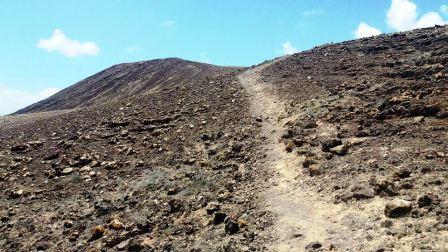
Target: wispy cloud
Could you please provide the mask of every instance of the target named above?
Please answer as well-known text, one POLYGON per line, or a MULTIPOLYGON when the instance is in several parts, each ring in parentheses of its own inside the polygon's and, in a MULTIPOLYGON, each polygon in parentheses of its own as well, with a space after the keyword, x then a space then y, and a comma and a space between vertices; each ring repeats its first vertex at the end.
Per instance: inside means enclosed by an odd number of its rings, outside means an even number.
POLYGON ((212 61, 211 61, 207 52, 202 52, 200 53, 200 57, 199 61, 204 63, 211 64, 212 64, 212 61))
POLYGON ((313 10, 306 10, 301 13, 303 15, 301 16, 308 17, 321 16, 326 14, 326 11, 324 10, 319 9, 315 9, 313 10))
POLYGON ((358 38, 368 37, 378 35, 382 33, 379 29, 369 25, 363 22, 361 22, 358 27, 354 33, 355 37, 358 38))
POLYGON ((278 55, 279 54, 286 55, 293 54, 299 52, 299 50, 289 41, 285 41, 287 42, 282 43, 282 48, 277 50, 278 55))
POLYGON ((176 25, 176 21, 172 20, 166 20, 164 21, 163 21, 160 25, 165 28, 171 28, 175 26, 176 25))
POLYGON ((125 53, 133 53, 137 52, 141 50, 141 47, 137 45, 129 47, 124 50, 125 53))
POLYGON ((50 52, 56 51, 61 53, 67 57, 76 57, 85 55, 88 56, 95 56, 99 54, 100 48, 93 42, 82 42, 68 38, 63 32, 62 30, 56 29, 53 33, 51 37, 47 39, 40 39, 37 45, 38 48, 44 49, 50 52))
POLYGON ((0 115, 4 115, 12 113, 20 109, 39 101, 44 99, 60 91, 60 89, 52 87, 36 92, 32 92, 23 90, 15 89, 11 89, 0 85, 0 115))

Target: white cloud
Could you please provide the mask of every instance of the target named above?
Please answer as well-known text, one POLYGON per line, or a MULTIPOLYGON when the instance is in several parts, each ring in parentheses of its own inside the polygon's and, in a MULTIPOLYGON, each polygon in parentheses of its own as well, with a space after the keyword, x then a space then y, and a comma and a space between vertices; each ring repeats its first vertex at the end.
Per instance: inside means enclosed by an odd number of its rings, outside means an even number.
POLYGON ((299 50, 295 47, 294 47, 290 41, 285 41, 287 42, 282 43, 282 48, 281 50, 277 50, 278 53, 285 55, 293 54, 299 52, 299 50))
POLYGON ((91 56, 99 55, 100 49, 94 42, 81 42, 68 38, 60 29, 55 29, 51 37, 47 39, 42 39, 38 42, 37 46, 50 52, 57 51, 61 53, 67 57, 76 57, 84 55, 91 56))
POLYGON ((367 24, 363 22, 361 22, 358 27, 354 33, 356 38, 358 38, 369 37, 378 35, 382 33, 380 30, 367 24))
POLYGON ((440 8, 440 12, 446 15, 448 15, 448 5, 442 5, 440 8))
POLYGON ((169 28, 174 27, 176 24, 177 23, 173 20, 166 20, 162 22, 161 25, 162 27, 169 28))
POLYGON ((32 92, 21 90, 11 89, 1 86, 0 87, 0 115, 4 115, 12 113, 16 111, 48 97, 58 92, 61 89, 55 88, 49 88, 42 90, 38 92, 32 92))
POLYGON ((327 13, 326 12, 326 11, 320 9, 317 9, 313 10, 307 10, 302 12, 302 16, 307 17, 321 16, 327 13))
POLYGON ((386 20, 389 26, 398 31, 405 31, 417 28, 431 27, 430 26, 447 24, 448 22, 444 20, 438 13, 434 12, 429 12, 418 18, 417 5, 410 0, 392 0, 390 8, 387 13, 387 18, 386 20))
POLYGON ((430 27, 438 24, 439 25, 443 25, 448 23, 447 21, 443 20, 443 19, 438 13, 434 12, 429 12, 425 14, 415 23, 415 28, 421 28, 430 27))

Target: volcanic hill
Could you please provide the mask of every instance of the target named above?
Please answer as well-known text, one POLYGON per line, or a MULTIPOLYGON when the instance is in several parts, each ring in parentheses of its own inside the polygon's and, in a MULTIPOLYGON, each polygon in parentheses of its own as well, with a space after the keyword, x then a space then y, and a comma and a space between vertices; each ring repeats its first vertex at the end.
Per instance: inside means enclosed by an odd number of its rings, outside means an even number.
POLYGON ((119 101, 134 96, 153 92, 159 88, 174 85, 180 85, 184 83, 198 81, 206 77, 213 77, 230 72, 237 68, 231 67, 222 67, 201 63, 188 61, 176 58, 169 58, 131 63, 127 63, 115 65, 81 81, 69 87, 46 99, 16 112, 18 114, 58 110, 89 106, 112 101, 119 101))
POLYGON ((113 66, 11 116, 0 117, 0 250, 9 251, 352 251, 445 251, 448 238, 448 25, 325 45, 246 68, 222 67, 176 59, 164 59, 113 66))

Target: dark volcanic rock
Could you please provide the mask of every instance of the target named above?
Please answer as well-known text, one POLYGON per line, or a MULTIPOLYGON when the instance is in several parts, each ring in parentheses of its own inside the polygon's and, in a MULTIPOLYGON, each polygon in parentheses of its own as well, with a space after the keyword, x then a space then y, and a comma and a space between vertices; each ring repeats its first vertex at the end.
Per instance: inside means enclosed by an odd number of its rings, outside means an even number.
POLYGON ((229 218, 225 223, 225 232, 231 235, 237 233, 240 229, 239 225, 237 221, 229 218))
POLYGON ((306 252, 307 251, 315 251, 321 248, 322 248, 322 244, 319 242, 313 242, 309 244, 305 247, 306 252))
POLYGON ((18 144, 14 145, 12 148, 11 146, 11 151, 16 152, 25 152, 30 146, 27 144, 18 144))
POLYGON ((223 223, 227 216, 225 213, 219 212, 215 212, 213 216, 213 224, 217 225, 218 224, 223 223))

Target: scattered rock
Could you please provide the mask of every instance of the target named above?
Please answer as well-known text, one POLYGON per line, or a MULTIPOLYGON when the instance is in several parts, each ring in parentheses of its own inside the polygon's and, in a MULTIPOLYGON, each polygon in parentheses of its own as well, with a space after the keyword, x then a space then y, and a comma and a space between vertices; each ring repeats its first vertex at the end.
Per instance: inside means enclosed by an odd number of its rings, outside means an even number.
POLYGON ((405 178, 410 177, 412 173, 410 169, 406 168, 400 168, 399 170, 395 172, 395 177, 401 179, 405 178))
POLYGON ((411 202, 403 200, 398 200, 398 199, 391 202, 387 203, 385 207, 384 212, 385 216, 391 218, 397 218, 402 217, 407 215, 411 212, 412 208, 412 206, 411 202))
POLYGON ((294 148, 294 146, 295 146, 293 142, 288 142, 286 145, 285 150, 288 152, 292 152, 294 148))
POLYGON ((25 190, 20 189, 19 190, 10 192, 10 195, 9 195, 11 199, 15 199, 19 198, 23 195, 24 191, 25 190))
POLYGON ((310 244, 306 245, 305 250, 308 251, 315 251, 320 249, 321 247, 322 249, 322 244, 319 242, 311 242, 313 243, 308 243, 310 244))
POLYGON ((240 229, 238 222, 230 218, 228 218, 225 223, 225 232, 231 235, 237 233, 240 229))
POLYGON ((423 122, 425 117, 423 116, 416 116, 418 117, 414 117, 414 122, 418 123, 422 123, 423 122))
POLYGON ((305 144, 305 140, 300 138, 295 138, 294 137, 293 142, 296 146, 296 147, 300 147, 304 145, 305 144))
POLYGON ((86 165, 90 163, 91 161, 92 163, 93 157, 89 154, 84 154, 79 158, 78 165, 81 166, 86 165))
POLYGON ((15 146, 11 147, 11 151, 16 152, 22 153, 26 151, 27 151, 27 149, 31 146, 27 144, 16 144, 18 145, 13 145, 15 146))
POLYGON ((69 220, 66 220, 63 225, 64 225, 65 228, 69 228, 73 227, 73 221, 69 220))
POLYGON ((329 150, 337 146, 342 145, 342 140, 338 139, 329 139, 321 141, 322 151, 327 152, 331 151, 329 150))
POLYGON ((101 167, 102 166, 107 170, 112 170, 117 168, 118 166, 118 162, 116 161, 104 161, 101 163, 101 167))
POLYGON ((378 182, 375 178, 374 180, 369 183, 373 186, 375 193, 375 195, 386 196, 394 196, 398 195, 397 189, 393 182, 390 181, 385 179, 379 179, 378 182))
POLYGON ((68 175, 72 173, 74 169, 69 167, 68 168, 64 168, 61 172, 62 175, 68 175))
POLYGON ((225 213, 219 212, 215 212, 213 216, 213 224, 216 225, 220 224, 220 223, 224 222, 227 216, 225 213))
POLYGON ((45 157, 42 159, 47 160, 53 160, 58 158, 60 154, 60 152, 58 151, 52 151, 48 153, 47 153, 45 157))
POLYGON ((312 165, 314 165, 318 164, 318 161, 316 157, 314 156, 310 156, 306 157, 306 158, 302 164, 304 168, 308 168, 312 165))
POLYGON ((117 245, 116 246, 117 250, 121 251, 124 250, 125 250, 125 248, 129 245, 130 241, 129 239, 121 242, 117 245))
POLYGON ((177 194, 179 190, 177 189, 179 188, 172 187, 174 188, 169 188, 167 191, 167 195, 173 195, 177 194))
POLYGON ((112 219, 109 224, 109 228, 115 230, 119 230, 124 229, 124 224, 117 219, 112 219))
POLYGON ((417 200, 417 203, 419 207, 427 207, 431 205, 436 202, 437 202, 437 197, 428 195, 422 195, 424 196, 420 196, 417 200))
POLYGON ((429 117, 434 116, 441 110, 438 108, 439 107, 427 105, 429 106, 422 105, 417 105, 419 104, 412 106, 409 111, 411 117, 412 116, 416 116, 414 117, 420 116, 429 117))
POLYGON ((374 190, 370 188, 362 188, 353 192, 352 197, 353 198, 357 200, 369 199, 374 198, 375 194, 374 190))
POLYGON ((322 173, 321 166, 317 164, 313 165, 311 165, 308 167, 309 175, 312 176, 317 176, 321 174, 322 173))
POLYGON ((92 168, 89 166, 85 166, 81 168, 80 167, 79 172, 91 172, 92 168))
POLYGON ((212 214, 220 209, 220 204, 217 202, 211 202, 209 203, 208 204, 206 210, 207 214, 211 215, 212 214))
POLYGON ((384 228, 389 228, 393 226, 393 222, 390 220, 385 220, 379 225, 384 228))
POLYGON ((243 145, 240 143, 233 143, 232 146, 232 148, 231 146, 233 152, 238 153, 242 151, 243 145))
POLYGON ((309 120, 305 122, 304 121, 303 128, 305 129, 309 129, 316 128, 317 126, 317 124, 315 120, 309 120))
POLYGON ((346 155, 351 146, 347 143, 331 148, 329 151, 334 154, 341 156, 346 155))
POLYGON ((92 229, 91 236, 89 240, 89 241, 93 241, 98 239, 101 238, 106 231, 106 230, 103 226, 97 225, 99 226, 96 226, 92 229))
POLYGON ((203 135, 202 133, 201 140, 203 141, 207 141, 211 140, 211 136, 209 134, 205 133, 203 135))

